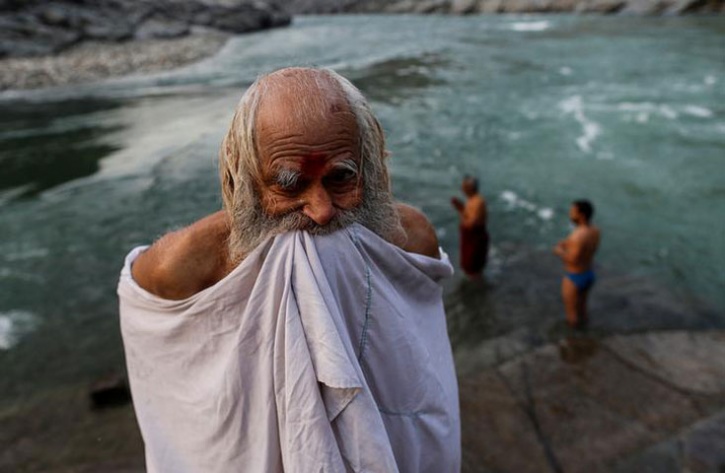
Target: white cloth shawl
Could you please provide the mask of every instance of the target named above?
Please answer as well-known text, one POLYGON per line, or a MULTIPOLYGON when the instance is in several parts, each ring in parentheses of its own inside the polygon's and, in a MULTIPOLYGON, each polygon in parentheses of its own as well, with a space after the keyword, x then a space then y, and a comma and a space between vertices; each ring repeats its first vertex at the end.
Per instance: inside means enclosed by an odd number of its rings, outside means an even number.
POLYGON ((190 473, 279 472, 457 472, 460 468, 460 426, 457 386, 439 282, 453 272, 446 255, 440 260, 403 252, 360 225, 355 225, 323 237, 297 232, 280 235, 261 245, 224 279, 186 300, 163 300, 142 289, 131 277, 130 266, 144 247, 134 249, 126 259, 118 288, 122 334, 135 409, 146 448, 148 472, 190 473))

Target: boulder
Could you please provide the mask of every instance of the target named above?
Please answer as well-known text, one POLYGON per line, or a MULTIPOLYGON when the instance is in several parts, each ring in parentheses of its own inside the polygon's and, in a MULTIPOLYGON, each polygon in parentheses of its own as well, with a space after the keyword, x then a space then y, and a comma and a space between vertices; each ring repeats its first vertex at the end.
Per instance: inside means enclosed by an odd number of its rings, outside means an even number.
POLYGON ((82 32, 70 29, 46 25, 33 15, 22 14, 18 15, 0 15, 0 57, 9 56, 24 56, 53 54, 78 42, 82 37, 82 32))
POLYGON ((462 473, 485 471, 545 472, 549 471, 630 473, 646 471, 686 471, 694 473, 713 473, 725 471, 725 366, 725 331, 706 332, 665 332, 615 336, 603 339, 581 335, 562 338, 558 343, 546 345, 516 355, 497 365, 483 364, 459 373, 462 437, 464 452, 462 473), (512 450, 527 455, 511 455, 512 450))
POLYGON ((673 1, 663 0, 628 0, 624 8, 622 8, 621 13, 627 14, 648 15, 658 14, 662 13, 674 3, 673 1))
POLYGON ((450 7, 450 12, 454 14, 468 14, 476 12, 478 5, 478 0, 454 0, 453 1, 450 7))
POLYGON ((499 13, 503 11, 504 0, 483 0, 479 5, 479 11, 482 13, 492 14, 495 13, 499 13))
POLYGON ((107 42, 119 42, 134 39, 177 38, 191 33, 199 26, 234 33, 241 33, 290 24, 291 16, 274 3, 243 0, 207 0, 208 4, 201 0, 58 0, 47 2, 36 0, 0 0, 0 57, 43 55, 53 54, 84 40, 107 42))
POLYGON ((99 409, 121 406, 131 402, 131 395, 126 378, 116 373, 108 375, 104 378, 97 381, 91 386, 89 396, 92 408, 99 409))
POLYGON ((134 34, 134 39, 171 38, 175 38, 183 36, 189 33, 190 28, 189 24, 179 21, 155 19, 152 18, 145 21, 137 28, 134 34))
POLYGON ((448 6, 447 1, 443 0, 423 0, 425 1, 416 2, 413 13, 418 13, 425 14, 434 13, 441 13, 446 11, 448 6))
POLYGON ((626 6, 626 0, 590 0, 588 1, 579 3, 575 10, 578 13, 594 13, 609 14, 616 13, 626 6))
MULTIPOLYGON (((711 2, 700 0, 677 0, 665 10, 665 14, 676 15, 688 13, 696 11, 699 9, 706 9, 708 3, 713 4, 718 2, 711 2)), ((725 1, 721 3, 725 5, 725 1)))
POLYGON ((685 471, 696 473, 712 473, 725 471, 725 425, 725 411, 721 411, 719 414, 698 423, 682 439, 685 471))

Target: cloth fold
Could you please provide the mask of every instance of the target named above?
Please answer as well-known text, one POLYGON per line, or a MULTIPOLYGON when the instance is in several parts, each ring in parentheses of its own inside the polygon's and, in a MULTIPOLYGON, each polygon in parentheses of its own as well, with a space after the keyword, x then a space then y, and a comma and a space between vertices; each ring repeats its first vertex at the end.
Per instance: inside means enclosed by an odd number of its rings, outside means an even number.
POLYGON ((263 243, 222 281, 183 301, 166 301, 142 289, 133 279, 129 268, 145 247, 135 249, 127 256, 118 287, 122 331, 134 404, 145 444, 148 472, 359 472, 454 472, 460 469, 460 441, 457 385, 446 329, 439 281, 453 273, 449 262, 403 252, 360 225, 355 225, 322 237, 298 231, 277 236, 263 243))

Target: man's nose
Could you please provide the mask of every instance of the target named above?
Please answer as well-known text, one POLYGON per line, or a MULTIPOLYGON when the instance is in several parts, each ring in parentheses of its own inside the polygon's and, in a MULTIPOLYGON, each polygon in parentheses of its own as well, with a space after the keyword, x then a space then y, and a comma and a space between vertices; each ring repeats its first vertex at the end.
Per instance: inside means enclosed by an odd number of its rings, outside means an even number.
POLYGON ((306 204, 303 209, 303 213, 309 217, 319 225, 323 226, 330 222, 335 215, 336 211, 329 193, 321 186, 319 186, 310 190, 306 204))

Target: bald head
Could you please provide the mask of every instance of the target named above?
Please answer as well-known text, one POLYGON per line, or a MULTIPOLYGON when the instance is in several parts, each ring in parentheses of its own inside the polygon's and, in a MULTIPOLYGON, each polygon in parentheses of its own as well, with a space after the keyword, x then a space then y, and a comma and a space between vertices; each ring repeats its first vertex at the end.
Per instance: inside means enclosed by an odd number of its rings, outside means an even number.
POLYGON ((291 122, 302 123, 310 121, 325 121, 341 113, 348 114, 354 122, 355 117, 348 102, 348 98, 339 81, 329 71, 305 68, 287 68, 270 74, 261 78, 258 82, 260 93, 258 105, 258 120, 269 119, 287 118, 291 122))

